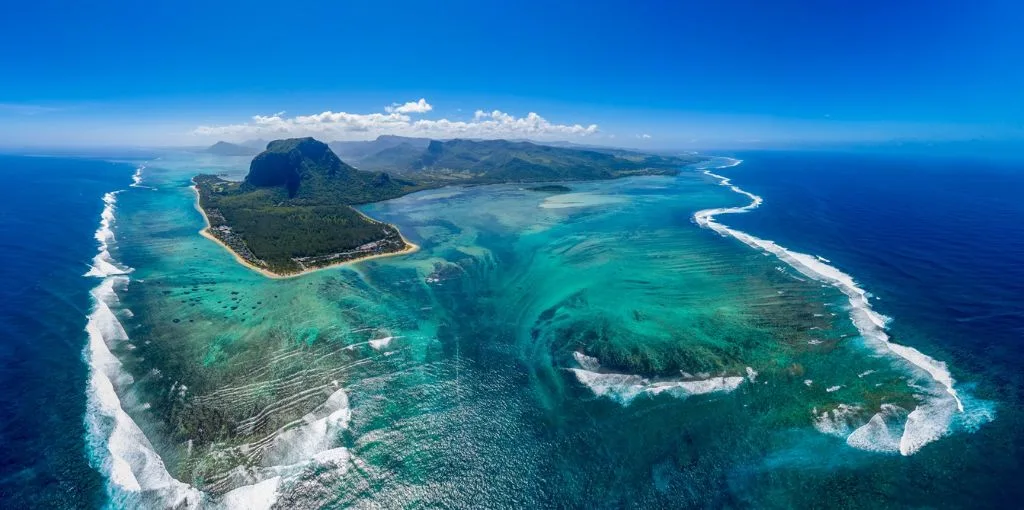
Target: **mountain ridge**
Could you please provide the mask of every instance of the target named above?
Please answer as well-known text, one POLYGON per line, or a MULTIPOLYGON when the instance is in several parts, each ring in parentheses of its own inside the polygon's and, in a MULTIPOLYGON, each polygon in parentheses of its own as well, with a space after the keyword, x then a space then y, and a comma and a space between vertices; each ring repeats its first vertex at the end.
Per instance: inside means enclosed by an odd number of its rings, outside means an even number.
POLYGON ((204 152, 221 156, 252 156, 260 151, 260 150, 249 146, 222 141, 219 141, 203 150, 204 152))
POLYGON ((329 144, 307 137, 271 141, 253 159, 244 181, 228 181, 212 175, 197 175, 193 180, 201 208, 210 223, 204 232, 225 246, 252 268, 274 275, 292 275, 326 266, 390 254, 405 253, 414 248, 401 235, 396 227, 369 218, 351 206, 395 198, 412 192, 455 184, 469 185, 514 182, 556 182, 608 179, 640 175, 675 175, 683 165, 699 161, 696 157, 659 156, 625 151, 610 153, 503 140, 474 140, 458 139, 443 141, 381 136, 376 159, 363 160, 391 172, 355 168, 338 157, 329 144))

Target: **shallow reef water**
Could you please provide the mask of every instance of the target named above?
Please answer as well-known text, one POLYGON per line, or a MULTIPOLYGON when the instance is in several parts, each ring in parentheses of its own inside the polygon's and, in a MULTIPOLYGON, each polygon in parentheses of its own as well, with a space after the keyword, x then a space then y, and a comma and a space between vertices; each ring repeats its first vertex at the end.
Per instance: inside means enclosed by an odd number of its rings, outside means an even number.
MULTIPOLYGON (((981 458, 1003 438, 1017 417, 986 389, 984 376, 958 369, 939 340, 923 341, 910 323, 893 332, 890 319, 838 250, 822 251, 744 221, 772 204, 772 194, 745 189, 739 159, 716 158, 674 176, 563 183, 570 191, 554 195, 513 184, 432 190, 362 207, 363 212, 396 226, 422 250, 406 256, 368 261, 287 279, 268 279, 239 265, 222 248, 196 234, 202 225, 188 181, 198 171, 244 176, 244 159, 169 154, 137 164, 134 184, 108 190, 96 235, 97 255, 83 272, 94 283, 84 356, 89 365, 85 419, 89 462, 106 478, 105 496, 113 507, 176 505, 217 508, 279 508, 444 506, 449 507, 869 507, 881 499, 891 505, 967 505, 975 492, 953 489, 981 458)), ((1014 452, 989 457, 1010 474, 1014 452)))

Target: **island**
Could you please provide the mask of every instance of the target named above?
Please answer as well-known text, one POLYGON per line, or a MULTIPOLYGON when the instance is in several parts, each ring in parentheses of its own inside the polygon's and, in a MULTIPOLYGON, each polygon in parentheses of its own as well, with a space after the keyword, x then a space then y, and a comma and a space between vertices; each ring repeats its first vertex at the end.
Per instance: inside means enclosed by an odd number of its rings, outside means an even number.
POLYGON ((214 155, 223 156, 246 156, 251 157, 259 153, 259 149, 250 146, 230 143, 228 142, 220 141, 205 149, 203 152, 214 155))
MULTIPOLYGON (((269 277, 289 277, 328 267, 373 258, 411 253, 417 249, 395 226, 368 217, 353 206, 391 199, 413 192, 455 184, 534 183, 606 179, 637 175, 673 175, 682 167, 701 160, 694 156, 660 156, 613 149, 603 150, 548 146, 529 142, 458 140, 441 141, 392 137, 365 142, 349 142, 337 148, 356 156, 362 170, 343 162, 327 144, 309 137, 271 141, 252 161, 244 181, 229 181, 215 175, 199 175, 193 178, 197 207, 207 222, 201 233, 229 250, 239 262, 269 277)), ((552 184, 533 188, 542 191, 563 191, 564 186, 552 184)))

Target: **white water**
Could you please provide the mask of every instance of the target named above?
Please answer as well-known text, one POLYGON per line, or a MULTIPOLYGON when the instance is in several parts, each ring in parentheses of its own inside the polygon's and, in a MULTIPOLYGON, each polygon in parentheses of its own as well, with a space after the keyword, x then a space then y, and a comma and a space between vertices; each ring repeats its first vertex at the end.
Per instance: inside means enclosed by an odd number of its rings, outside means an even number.
POLYGON ((132 177, 133 183, 129 186, 134 187, 141 187, 142 178, 142 174, 146 167, 143 163, 136 170, 132 177))
POLYGON ((754 369, 750 367, 746 367, 746 369, 747 379, 752 383, 756 382, 756 379, 758 375, 758 372, 754 370, 754 369))
POLYGON ((813 425, 819 432, 840 437, 846 437, 855 427, 862 410, 859 406, 843 404, 839 404, 836 408, 820 413, 816 410, 811 413, 814 415, 813 425))
POLYGON ((600 370, 600 361, 595 357, 588 356, 578 351, 573 351, 574 358, 582 369, 589 371, 596 371, 600 370))
POLYGON ((100 224, 95 234, 99 247, 91 269, 85 276, 99 278, 100 282, 91 292, 94 304, 85 327, 89 341, 82 352, 89 369, 85 423, 90 464, 107 479, 107 493, 113 508, 193 508, 258 509, 272 507, 283 482, 300 475, 306 470, 329 465, 334 469, 346 469, 349 458, 347 449, 333 447, 333 439, 341 429, 347 428, 350 418, 347 395, 337 388, 322 405, 285 430, 279 431, 267 448, 263 461, 269 467, 239 468, 247 477, 236 488, 219 497, 213 497, 173 477, 145 434, 124 409, 122 399, 129 392, 133 380, 113 353, 119 348, 130 348, 128 335, 117 315, 131 316, 128 310, 119 308, 118 290, 129 285, 131 268, 119 263, 111 255, 110 250, 115 242, 114 227, 117 198, 120 191, 105 194, 100 224))
POLYGON ((330 395, 324 404, 304 416, 297 426, 291 426, 277 434, 273 441, 265 450, 262 457, 263 464, 270 466, 296 464, 312 458, 319 453, 332 449, 332 442, 337 433, 348 427, 351 416, 346 392, 342 389, 338 389, 330 395))
POLYGON ((92 267, 84 276, 103 277, 127 274, 132 269, 119 265, 114 261, 109 252, 110 243, 114 242, 115 238, 111 228, 114 220, 114 210, 118 191, 106 193, 103 198, 105 206, 101 214, 100 226, 94 235, 99 244, 97 254, 93 259, 92 267))
POLYGON ((381 338, 368 341, 369 346, 375 350, 381 350, 387 347, 393 339, 394 337, 390 336, 381 338))
MULTIPOLYGON (((612 399, 623 405, 628 405, 638 396, 654 396, 663 393, 681 398, 715 392, 732 392, 746 379, 740 376, 711 377, 703 379, 667 379, 651 380, 638 375, 603 372, 598 359, 579 352, 574 352, 574 357, 581 368, 570 368, 580 382, 589 388, 595 395, 612 399)), ((754 372, 748 368, 749 372, 754 372)))
POLYGON ((891 404, 882 404, 879 411, 865 424, 853 431, 847 438, 847 444, 858 449, 888 453, 894 453, 902 451, 901 443, 902 439, 901 431, 906 427, 905 422, 907 415, 906 410, 891 404))
POLYGON ((99 243, 99 253, 94 259, 93 268, 85 275, 103 279, 92 291, 93 307, 86 326, 88 342, 82 355, 90 368, 85 422, 90 448, 90 463, 108 478, 108 493, 113 505, 137 505, 144 501, 159 501, 167 506, 195 508, 200 504, 202 496, 199 491, 173 478, 167 471, 162 460, 142 431, 123 409, 118 391, 124 391, 133 381, 122 369, 121 364, 111 351, 129 340, 127 333, 111 307, 119 304, 115 288, 127 286, 129 279, 127 275, 131 269, 117 263, 111 256, 109 250, 115 238, 112 228, 115 218, 117 192, 110 192, 103 197, 105 205, 95 237, 99 243))
MULTIPOLYGON (((913 368, 925 372, 943 392, 929 392, 924 402, 908 415, 899 443, 899 453, 910 456, 928 443, 948 434, 956 413, 964 413, 963 403, 954 387, 954 381, 945 363, 934 359, 913 348, 891 342, 885 330, 888 318, 874 311, 869 302, 869 295, 855 283, 852 277, 827 263, 828 259, 792 251, 769 240, 765 240, 723 225, 715 220, 716 215, 745 213, 757 208, 763 203, 762 198, 733 185, 729 178, 713 173, 711 169, 727 168, 741 164, 741 160, 722 158, 729 161, 709 169, 703 168, 705 174, 719 180, 719 184, 751 199, 747 206, 707 209, 696 212, 693 217, 697 224, 725 236, 730 236, 752 247, 774 255, 804 275, 837 288, 849 298, 852 322, 865 340, 881 352, 892 354, 906 362, 913 368)), ((868 434, 863 433, 848 445, 866 449, 863 439, 868 434)), ((879 430, 876 422, 874 427, 879 430)))

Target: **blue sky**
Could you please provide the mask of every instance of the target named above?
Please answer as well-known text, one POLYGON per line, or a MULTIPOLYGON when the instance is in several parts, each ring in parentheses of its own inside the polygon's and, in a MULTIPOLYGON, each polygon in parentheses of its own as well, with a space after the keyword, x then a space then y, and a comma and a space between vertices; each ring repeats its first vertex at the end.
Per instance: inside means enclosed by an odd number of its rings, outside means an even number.
POLYGON ((215 138, 268 138, 278 134, 318 134, 331 139, 361 139, 385 132, 439 136, 529 137, 642 147, 773 146, 897 139, 1024 139, 1024 4, 1016 1, 819 1, 535 2, 168 2, 54 2, 45 0, 8 5, 0 22, 0 144, 149 145, 205 144, 215 138), (422 98, 430 108, 401 108, 422 98))

